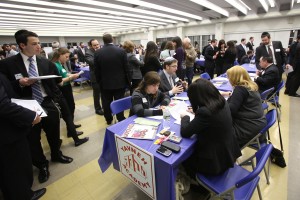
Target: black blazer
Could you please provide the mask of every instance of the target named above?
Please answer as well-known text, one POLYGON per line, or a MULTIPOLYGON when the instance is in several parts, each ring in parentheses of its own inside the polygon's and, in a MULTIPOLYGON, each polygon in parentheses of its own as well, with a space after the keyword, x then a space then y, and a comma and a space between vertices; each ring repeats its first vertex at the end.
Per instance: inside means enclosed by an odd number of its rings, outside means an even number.
POLYGON ((10 144, 18 140, 26 139, 27 135, 31 130, 32 123, 35 118, 36 113, 30 110, 11 102, 10 98, 16 97, 16 96, 10 83, 5 76, 0 73, 0 124, 1 128, 0 135, 1 138, 0 143, 0 147, 4 145, 10 144))
POLYGON ((210 44, 205 50, 205 67, 214 67, 215 65, 215 59, 214 61, 213 57, 215 54, 215 50, 210 44))
POLYGON ((276 91, 276 89, 280 81, 280 76, 279 74, 278 69, 273 63, 272 65, 268 67, 262 75, 255 80, 255 81, 259 87, 259 91, 260 93, 270 88, 274 87, 276 91))
POLYGON ((239 45, 236 47, 237 51, 237 56, 239 64, 241 62, 241 58, 245 55, 246 55, 247 52, 245 50, 242 45, 241 43, 240 45, 239 45))
MULTIPOLYGON (((164 93, 164 94, 169 95, 169 91, 172 90, 172 86, 170 85, 169 81, 164 73, 163 69, 162 71, 159 72, 159 75, 161 79, 160 81, 159 90, 164 93)), ((172 79, 175 86, 175 83, 176 85, 175 80, 177 77, 176 75, 172 75, 172 79)))
POLYGON ((249 41, 246 45, 246 47, 248 47, 250 51, 251 49, 253 52, 254 49, 253 48, 254 44, 249 41))
POLYGON ((96 79, 102 89, 112 90, 113 89, 121 89, 127 87, 125 86, 130 86, 130 77, 128 65, 127 56, 125 50, 115 46, 112 44, 105 44, 104 47, 96 51, 94 57, 95 73, 96 79))
MULTIPOLYGON (((16 55, 0 61, 0 71, 10 80, 14 90, 19 98, 26 99, 32 99, 32 93, 31 86, 20 87, 19 83, 19 79, 16 79, 16 74, 20 74, 24 77, 29 77, 24 63, 21 54, 16 55)), ((61 78, 54 79, 43 79, 42 84, 44 88, 47 95, 56 102, 59 102, 62 94, 57 85, 57 84, 61 82, 61 78)), ((57 69, 55 64, 44 58, 36 56, 37 65, 39 76, 48 75, 57 75, 58 73, 57 69)))
MULTIPOLYGON (((75 52, 76 53, 78 57, 78 61, 81 62, 85 62, 85 54, 84 55, 80 47, 78 47, 75 52)), ((84 47, 85 52, 86 54, 86 51, 89 49, 85 47, 84 47)))
POLYGON ((141 68, 142 75, 144 76, 147 72, 152 71, 158 72, 161 68, 161 65, 159 61, 159 58, 154 56, 150 56, 152 57, 145 58, 144 61, 144 66, 145 67, 141 68))
POLYGON ((85 53, 85 62, 89 65, 90 73, 90 78, 92 83, 96 83, 95 71, 94 60, 94 56, 95 50, 91 48, 92 49, 87 49, 85 53))
POLYGON ((226 102, 224 107, 216 113, 212 114, 206 107, 201 107, 197 110, 195 114, 195 118, 191 121, 189 116, 184 116, 181 120, 181 133, 182 137, 190 137, 194 134, 198 135, 197 145, 195 150, 190 159, 192 159, 194 165, 190 167, 196 171, 201 173, 212 174, 218 174, 224 171, 233 166, 236 160, 241 154, 238 143, 234 136, 234 131, 233 131, 231 114, 229 106, 226 102))
MULTIPOLYGON (((279 71, 280 75, 282 74, 284 70, 283 71, 283 66, 286 62, 285 57, 286 57, 285 52, 283 48, 282 43, 279 41, 272 41, 272 44, 274 51, 276 61, 276 65, 279 71)), ((259 65, 259 61, 262 56, 269 56, 265 45, 260 45, 260 46, 256 48, 255 59, 256 65, 258 69, 262 69, 261 68, 259 65)))

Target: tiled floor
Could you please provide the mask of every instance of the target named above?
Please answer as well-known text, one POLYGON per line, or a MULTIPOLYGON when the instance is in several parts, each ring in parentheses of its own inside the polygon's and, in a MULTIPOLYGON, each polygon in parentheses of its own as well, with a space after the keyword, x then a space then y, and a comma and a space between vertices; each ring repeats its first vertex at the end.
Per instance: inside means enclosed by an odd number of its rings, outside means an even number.
MULTIPOLYGON (((95 115, 93 107, 92 92, 91 88, 86 88, 79 93, 74 91, 76 102, 75 122, 83 125, 79 130, 84 131, 84 136, 89 136, 91 141, 78 147, 74 147, 72 139, 66 137, 66 132, 64 122, 61 123, 61 137, 63 141, 62 149, 63 153, 74 158, 74 162, 67 165, 50 163, 50 170, 51 175, 49 181, 43 184, 39 184, 37 180, 37 170, 35 169, 35 173, 34 190, 43 187, 47 187, 47 192, 42 199, 45 200, 107 200, 105 199, 130 200, 149 199, 145 194, 138 189, 119 173, 111 167, 102 175, 97 161, 101 153, 106 124, 103 116, 95 115)), ((300 195, 300 186, 299 182, 300 174, 298 167, 300 155, 298 150, 300 141, 299 135, 300 125, 299 106, 300 98, 292 98, 282 94, 279 99, 282 106, 282 117, 281 128, 285 148, 284 155, 288 166, 283 169, 272 164, 271 167, 271 184, 267 185, 264 175, 262 173, 260 183, 264 199, 297 200, 300 195)), ((280 147, 278 135, 277 123, 271 130, 272 142, 278 148, 280 147)), ((185 199, 201 199, 200 195, 190 193, 185 196, 185 199)), ((247 149, 242 153, 245 155, 253 154, 254 151, 247 149)), ((44 142, 43 146, 48 152, 48 146, 44 137, 44 142)), ((253 199, 259 199, 256 191, 253 196, 253 199)), ((48 159, 50 154, 47 154, 48 159)))

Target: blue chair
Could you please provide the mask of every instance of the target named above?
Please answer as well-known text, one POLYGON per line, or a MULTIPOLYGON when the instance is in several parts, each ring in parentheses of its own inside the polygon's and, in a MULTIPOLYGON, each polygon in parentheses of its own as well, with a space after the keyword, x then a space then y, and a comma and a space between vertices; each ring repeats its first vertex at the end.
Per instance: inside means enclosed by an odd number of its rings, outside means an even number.
POLYGON ((234 62, 234 66, 239 65, 239 63, 236 59, 234 62))
POLYGON ((253 171, 250 172, 240 166, 235 164, 234 167, 229 169, 223 173, 219 175, 213 176, 200 174, 200 173, 196 174, 196 179, 200 185, 201 185, 211 192, 211 199, 223 198, 227 199, 229 196, 229 199, 237 199, 250 200, 254 192, 255 188, 257 188, 260 200, 262 198, 260 188, 258 183, 260 178, 259 175, 268 159, 273 148, 272 144, 268 144, 255 153, 253 156, 248 159, 248 161, 251 161, 253 171), (254 166, 254 158, 256 158, 256 166, 254 166))
POLYGON ((116 123, 116 119, 115 115, 126 110, 130 109, 132 104, 131 101, 131 96, 129 96, 127 97, 113 101, 110 105, 110 106, 112 113, 113 117, 114 115, 114 120, 116 123))
POLYGON ((79 91, 84 88, 84 85, 82 84, 87 84, 89 87, 88 81, 90 81, 90 72, 88 71, 84 71, 84 73, 80 75, 80 77, 72 81, 78 83, 79 83, 80 87, 79 91))
POLYGON ((274 89, 274 87, 271 88, 264 91, 260 94, 261 97, 263 110, 268 110, 268 105, 267 103, 268 97, 270 94, 274 89))
POLYGON ((205 73, 200 74, 200 78, 206 79, 207 80, 211 80, 211 78, 209 74, 205 72, 205 73))
MULTIPOLYGON (((241 150, 242 150, 247 147, 249 147, 255 150, 259 150, 262 147, 266 146, 268 144, 264 142, 266 142, 270 141, 269 130, 275 123, 276 121, 276 112, 274 109, 267 112, 266 117, 267 124, 258 134, 242 147, 241 150), (267 137, 267 141, 260 142, 259 137, 263 135, 266 135, 267 137)), ((268 166, 268 170, 266 169, 264 169, 265 177, 266 175, 267 184, 270 184, 269 177, 269 164, 268 166)), ((242 164, 246 162, 244 161, 239 165, 244 165, 242 164)))

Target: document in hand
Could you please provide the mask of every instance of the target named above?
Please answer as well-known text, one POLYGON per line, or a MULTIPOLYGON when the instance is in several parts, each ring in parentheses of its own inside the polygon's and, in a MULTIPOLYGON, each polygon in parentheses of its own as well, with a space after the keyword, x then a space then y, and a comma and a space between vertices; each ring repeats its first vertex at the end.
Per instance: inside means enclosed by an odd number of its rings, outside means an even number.
POLYGON ((36 112, 42 117, 47 117, 47 115, 43 108, 40 105, 36 100, 32 100, 16 99, 11 99, 12 102, 17 104, 18 105, 19 105, 28 109, 36 112))
POLYGON ((288 74, 289 74, 289 73, 294 71, 292 66, 288 66, 290 67, 284 69, 285 73, 288 74))
POLYGON ((52 75, 46 75, 44 76, 30 77, 29 76, 29 80, 39 80, 43 79, 58 78, 62 76, 52 75))

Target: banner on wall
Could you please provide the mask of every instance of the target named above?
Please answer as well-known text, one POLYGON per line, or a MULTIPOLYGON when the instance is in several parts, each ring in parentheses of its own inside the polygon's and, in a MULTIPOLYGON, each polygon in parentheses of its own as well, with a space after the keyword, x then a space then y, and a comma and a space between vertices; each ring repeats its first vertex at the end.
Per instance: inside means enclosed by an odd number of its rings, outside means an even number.
POLYGON ((115 134, 116 148, 117 148, 119 164, 120 168, 120 172, 124 175, 129 179, 152 199, 156 199, 156 189, 155 178, 154 159, 153 155, 141 148, 133 144, 127 140, 115 134))

